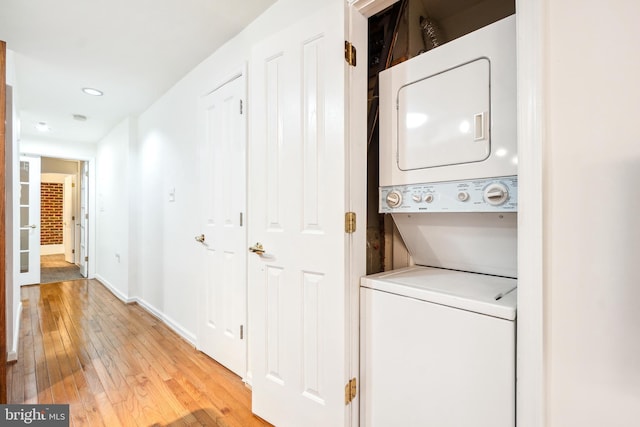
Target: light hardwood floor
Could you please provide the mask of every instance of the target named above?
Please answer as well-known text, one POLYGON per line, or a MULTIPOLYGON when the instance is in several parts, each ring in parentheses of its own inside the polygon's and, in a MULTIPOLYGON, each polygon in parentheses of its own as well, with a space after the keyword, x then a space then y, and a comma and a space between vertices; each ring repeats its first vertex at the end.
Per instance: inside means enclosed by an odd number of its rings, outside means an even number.
POLYGON ((250 392, 237 376, 191 346, 157 319, 135 304, 125 305, 94 279, 22 287, 22 313, 18 362, 8 366, 8 403, 69 403, 72 426, 222 426, 227 427, 270 426, 266 422, 253 415, 250 409, 250 392))

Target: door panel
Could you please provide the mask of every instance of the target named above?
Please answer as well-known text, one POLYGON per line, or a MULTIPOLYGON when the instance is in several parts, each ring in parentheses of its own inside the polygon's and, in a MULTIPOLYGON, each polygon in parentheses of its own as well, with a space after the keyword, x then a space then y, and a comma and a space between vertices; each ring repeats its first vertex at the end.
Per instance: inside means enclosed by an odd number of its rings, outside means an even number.
POLYGON ((40 217, 41 193, 40 189, 41 159, 37 157, 29 157, 25 156, 20 158, 19 184, 20 188, 18 202, 20 206, 20 216, 19 220, 20 238, 18 262, 19 262, 18 279, 20 286, 40 283, 40 217))
POLYGON ((201 108, 206 135, 204 168, 206 179, 203 191, 205 202, 205 217, 203 222, 205 258, 207 273, 202 287, 199 312, 198 345, 199 349, 240 376, 245 377, 247 368, 247 356, 245 332, 246 320, 246 229, 244 217, 246 210, 246 123, 244 111, 245 76, 243 72, 204 98, 201 108))
POLYGON ((348 377, 348 323, 346 303, 346 267, 348 259, 344 220, 346 196, 344 100, 345 87, 344 34, 344 13, 342 2, 331 1, 302 22, 295 24, 255 46, 252 55, 252 141, 250 178, 251 202, 250 243, 262 242, 266 252, 252 254, 249 259, 252 389, 253 412, 279 427, 294 426, 343 426, 349 410, 344 401, 344 387, 348 377))

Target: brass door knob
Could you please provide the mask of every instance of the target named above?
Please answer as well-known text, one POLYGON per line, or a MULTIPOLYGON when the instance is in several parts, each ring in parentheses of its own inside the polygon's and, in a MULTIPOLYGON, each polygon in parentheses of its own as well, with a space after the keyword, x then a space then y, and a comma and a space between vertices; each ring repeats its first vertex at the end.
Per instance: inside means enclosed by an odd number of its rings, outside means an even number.
POLYGON ((204 243, 205 241, 205 236, 206 235, 202 234, 198 236, 195 236, 195 240, 199 242, 200 243, 204 243))
POLYGON ((260 244, 259 242, 254 245, 250 247, 249 246, 249 251, 255 253, 259 255, 263 255, 265 252, 265 251, 261 243, 260 244))

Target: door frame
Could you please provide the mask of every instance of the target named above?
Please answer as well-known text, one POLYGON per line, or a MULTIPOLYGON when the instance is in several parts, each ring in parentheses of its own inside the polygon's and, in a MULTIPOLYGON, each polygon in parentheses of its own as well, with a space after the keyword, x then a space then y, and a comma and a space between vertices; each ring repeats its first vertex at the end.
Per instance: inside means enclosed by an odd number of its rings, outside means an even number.
MULTIPOLYGON (((517 345, 516 422, 519 427, 543 427, 545 422, 546 404, 545 390, 547 381, 546 376, 545 351, 546 345, 544 307, 545 294, 544 289, 544 182, 543 167, 545 144, 544 136, 546 105, 544 69, 546 65, 544 52, 545 42, 545 19, 547 7, 545 0, 516 0, 516 12, 518 115, 517 119, 519 171, 518 254, 518 300, 517 345)), ((366 19, 400 0, 347 0, 366 19)), ((365 58, 358 58, 359 63, 367 63, 366 27, 353 36, 354 40, 364 35, 364 43, 357 51, 365 58)), ((367 99, 358 94, 358 86, 364 83, 355 82, 349 90, 354 99, 367 99)), ((366 126, 366 121, 353 117, 350 128, 366 126)))
MULTIPOLYGON (((345 123, 350 123, 346 130, 346 160, 347 170, 346 206, 349 211, 356 213, 356 231, 348 236, 349 263, 346 270, 348 287, 346 300, 349 307, 349 323, 350 351, 348 363, 350 373, 360 384, 360 278, 366 274, 366 233, 367 197, 367 103, 359 100, 367 100, 368 71, 365 65, 358 66, 347 66, 345 110, 346 114, 345 123)), ((345 16, 348 21, 346 34, 349 42, 359 50, 364 57, 357 60, 361 64, 367 64, 368 18, 353 4, 346 4, 345 16)), ((350 419, 346 420, 345 425, 359 426, 360 393, 356 393, 350 408, 350 419)), ((389 0, 377 0, 380 2, 389 0)))
MULTIPOLYGON (((64 220, 64 210, 68 207, 71 211, 72 216, 77 217, 78 213, 76 210, 76 200, 77 192, 75 187, 75 183, 77 178, 77 174, 55 173, 41 173, 41 188, 43 183, 55 183, 63 185, 63 222, 64 220), (68 202, 64 198, 68 196, 66 180, 71 177, 72 188, 70 197, 72 198, 70 202, 68 202)), ((64 236, 64 225, 63 227, 63 243, 56 248, 52 248, 44 251, 42 249, 43 246, 41 241, 41 256, 50 254, 51 249, 55 249, 59 250, 61 246, 64 248, 65 256, 66 258, 67 240, 64 236)), ((71 249, 76 249, 75 236, 73 236, 70 242, 71 249)), ((75 224, 72 224, 72 234, 75 235, 75 224)), ((74 218, 71 222, 75 222, 74 218)), ((73 263, 75 264, 75 259, 73 263)))
MULTIPOLYGON (((0 40, 0 242, 0 263, 6 273, 6 236, 6 178, 6 128, 5 124, 6 120, 6 43, 0 40)), ((7 371, 6 367, 7 347, 7 326, 6 315, 0 315, 0 404, 7 404, 7 371)), ((0 313, 6 313, 6 274, 0 274, 0 313)))

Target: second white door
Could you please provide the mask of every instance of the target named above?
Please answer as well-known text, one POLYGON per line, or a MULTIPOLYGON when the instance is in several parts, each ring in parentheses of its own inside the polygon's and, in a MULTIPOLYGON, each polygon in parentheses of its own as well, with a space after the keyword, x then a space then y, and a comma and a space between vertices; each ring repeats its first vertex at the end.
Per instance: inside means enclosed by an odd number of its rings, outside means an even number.
POLYGON ((350 315, 348 271, 351 261, 349 250, 351 236, 345 232, 345 214, 350 198, 347 163, 349 146, 345 133, 345 100, 348 66, 344 59, 345 31, 345 3, 335 0, 325 1, 302 20, 294 23, 256 45, 252 49, 251 87, 251 127, 250 174, 251 204, 250 242, 255 253, 249 257, 249 282, 251 335, 252 411, 278 427, 349 426, 352 406, 345 397, 345 386, 353 376, 350 364, 350 315))
POLYGON ((199 305, 198 348, 205 353, 240 376, 245 378, 247 368, 246 323, 246 264, 247 260, 245 215, 246 211, 246 125, 243 101, 245 89, 245 76, 243 71, 204 98, 201 107, 202 120, 205 128, 204 173, 205 180, 202 193, 205 211, 201 236, 196 236, 205 249, 206 277, 202 287, 199 305))
POLYGON ((18 199, 20 212, 19 223, 20 242, 18 255, 19 267, 18 281, 20 286, 25 285, 36 284, 40 282, 40 223, 41 193, 40 189, 41 181, 41 157, 20 157, 20 189, 18 199))

